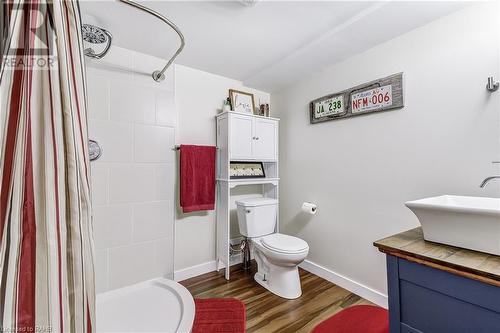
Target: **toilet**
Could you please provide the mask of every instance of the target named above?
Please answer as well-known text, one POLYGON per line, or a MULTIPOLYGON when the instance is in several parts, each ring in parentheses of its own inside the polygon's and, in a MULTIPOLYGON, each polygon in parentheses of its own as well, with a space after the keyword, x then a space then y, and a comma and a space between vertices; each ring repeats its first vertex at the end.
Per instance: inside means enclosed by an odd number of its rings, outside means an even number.
POLYGON ((308 244, 303 240, 299 238, 275 232, 277 219, 277 208, 278 204, 277 200, 269 198, 249 198, 236 201, 239 227, 241 234, 250 239, 251 248, 258 267, 258 271, 254 277, 255 281, 271 292, 281 297, 289 299, 294 299, 300 297, 302 293, 301 289, 298 266, 307 256, 309 249, 308 244))

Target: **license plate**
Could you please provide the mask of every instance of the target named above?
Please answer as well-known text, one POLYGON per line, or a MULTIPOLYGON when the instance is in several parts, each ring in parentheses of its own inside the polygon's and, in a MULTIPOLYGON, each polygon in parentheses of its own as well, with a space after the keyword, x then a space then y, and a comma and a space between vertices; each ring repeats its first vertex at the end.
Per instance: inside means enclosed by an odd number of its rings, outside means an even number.
POLYGON ((329 116, 333 116, 341 114, 345 112, 345 107, 343 99, 343 95, 339 95, 328 99, 314 103, 314 116, 316 119, 329 116))
POLYGON ((387 107, 392 105, 393 101, 392 96, 392 84, 384 86, 361 92, 351 94, 351 106, 353 114, 366 112, 383 108, 387 107))

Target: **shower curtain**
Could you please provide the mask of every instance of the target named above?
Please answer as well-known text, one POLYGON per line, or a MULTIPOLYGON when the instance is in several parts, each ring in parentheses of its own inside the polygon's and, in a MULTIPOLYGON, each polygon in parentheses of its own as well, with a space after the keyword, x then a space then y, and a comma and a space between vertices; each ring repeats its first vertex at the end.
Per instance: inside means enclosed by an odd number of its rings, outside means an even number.
POLYGON ((0 72, 0 271, 0 330, 12 332, 92 332, 95 328, 94 302, 95 298, 89 167, 83 55, 78 1, 62 0, 2 0, 0 15, 3 19, 1 39, 2 60, 0 72))

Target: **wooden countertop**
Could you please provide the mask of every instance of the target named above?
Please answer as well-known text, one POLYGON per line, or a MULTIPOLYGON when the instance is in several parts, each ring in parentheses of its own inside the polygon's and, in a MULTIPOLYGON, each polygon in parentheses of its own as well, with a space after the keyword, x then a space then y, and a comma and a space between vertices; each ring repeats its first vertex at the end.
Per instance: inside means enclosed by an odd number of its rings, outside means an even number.
POLYGON ((420 227, 373 242, 374 244, 381 252, 431 267, 476 280, 497 286, 500 286, 500 256, 493 255, 432 242, 424 240, 421 227, 420 227))

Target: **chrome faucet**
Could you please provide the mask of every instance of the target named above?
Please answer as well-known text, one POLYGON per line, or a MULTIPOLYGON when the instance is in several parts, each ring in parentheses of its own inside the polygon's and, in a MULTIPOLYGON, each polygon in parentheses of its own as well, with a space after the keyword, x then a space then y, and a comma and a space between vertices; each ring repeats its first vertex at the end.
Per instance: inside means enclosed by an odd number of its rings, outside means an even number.
POLYGON ((500 179, 500 176, 492 176, 485 178, 481 184, 480 183, 480 188, 484 188, 491 180, 496 179, 500 179))

